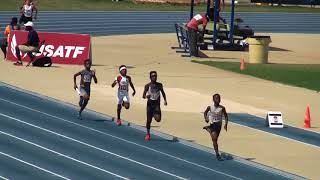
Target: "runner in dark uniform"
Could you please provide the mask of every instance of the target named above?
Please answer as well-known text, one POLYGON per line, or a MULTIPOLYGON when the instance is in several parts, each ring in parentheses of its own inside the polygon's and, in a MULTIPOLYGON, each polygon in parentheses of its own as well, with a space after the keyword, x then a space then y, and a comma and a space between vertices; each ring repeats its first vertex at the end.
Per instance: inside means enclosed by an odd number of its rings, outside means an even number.
POLYGON ((145 137, 145 140, 149 141, 151 139, 150 132, 151 125, 152 119, 153 118, 158 122, 162 121, 161 120, 161 116, 160 99, 160 91, 164 99, 164 105, 166 106, 167 104, 166 95, 163 89, 163 85, 161 83, 157 82, 157 73, 156 71, 152 71, 151 70, 150 75, 151 82, 145 85, 143 96, 144 99, 148 98, 147 105, 147 121, 146 123, 147 133, 145 137))
POLYGON ((82 117, 81 114, 83 110, 84 110, 90 99, 91 83, 92 77, 97 85, 97 79, 95 75, 95 71, 91 70, 90 69, 92 64, 90 59, 88 59, 84 61, 84 63, 85 69, 79 72, 74 75, 74 89, 77 90, 80 96, 79 107, 80 105, 79 117, 78 117, 81 121, 82 117), (78 87, 76 83, 76 79, 79 75, 81 76, 80 85, 80 89, 78 89, 78 87))

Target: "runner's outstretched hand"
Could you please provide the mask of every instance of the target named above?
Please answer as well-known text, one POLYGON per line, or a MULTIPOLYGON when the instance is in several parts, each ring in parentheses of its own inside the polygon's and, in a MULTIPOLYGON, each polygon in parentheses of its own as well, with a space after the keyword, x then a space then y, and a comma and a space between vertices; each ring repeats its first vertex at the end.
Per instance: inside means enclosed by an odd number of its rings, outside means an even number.
POLYGON ((224 128, 226 132, 227 130, 227 125, 225 123, 224 128))

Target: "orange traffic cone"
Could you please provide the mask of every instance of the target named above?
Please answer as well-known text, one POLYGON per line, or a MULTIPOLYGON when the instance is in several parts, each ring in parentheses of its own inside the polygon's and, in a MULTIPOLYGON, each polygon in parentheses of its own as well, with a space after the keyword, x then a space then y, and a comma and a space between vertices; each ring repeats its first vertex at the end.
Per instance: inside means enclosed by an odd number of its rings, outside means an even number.
POLYGON ((242 58, 240 62, 240 69, 241 71, 245 70, 245 65, 244 58, 242 58))
POLYGON ((310 110, 309 106, 308 105, 305 113, 304 122, 304 128, 310 128, 311 127, 311 123, 310 110))

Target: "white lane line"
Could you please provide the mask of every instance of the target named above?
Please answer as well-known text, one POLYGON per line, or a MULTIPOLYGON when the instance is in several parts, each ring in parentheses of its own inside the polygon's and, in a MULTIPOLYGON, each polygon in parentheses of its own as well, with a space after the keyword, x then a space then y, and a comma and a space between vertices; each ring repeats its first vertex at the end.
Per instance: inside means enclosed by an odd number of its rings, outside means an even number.
POLYGON ((4 99, 0 98, 0 100, 4 101, 8 103, 13 104, 20 107, 48 116, 70 124, 76 125, 76 126, 84 128, 101 134, 117 139, 127 143, 135 145, 142 148, 147 149, 154 152, 170 157, 174 159, 179 160, 186 163, 197 166, 198 167, 203 168, 210 171, 229 177, 235 179, 241 180, 241 178, 236 177, 229 174, 224 173, 220 171, 212 169, 202 165, 183 159, 155 149, 144 146, 122 138, 115 136, 111 134, 100 131, 93 128, 88 127, 62 118, 34 109, 29 107, 12 102, 4 99))
MULTIPOLYGON (((18 137, 2 131, 0 131, 0 134, 6 135, 8 136, 24 142, 32 145, 45 150, 53 153, 66 158, 79 163, 93 168, 104 172, 114 176, 122 179, 129 180, 128 178, 121 176, 111 172, 95 166, 84 162, 71 157, 66 155, 53 150, 49 149, 45 147, 32 142, 18 137)), ((6 115, 4 115, 0 113, 0 115, 8 118, 11 119, 15 120, 16 119, 6 115)))
POLYGON ((0 153, 0 154, 7 157, 15 160, 20 162, 24 164, 26 164, 40 170, 50 174, 61 178, 67 180, 71 180, 68 178, 63 176, 48 170, 40 167, 36 165, 30 163, 17 158, 11 155, 1 152, 0 153))
POLYGON ((258 129, 251 127, 243 125, 229 121, 231 123, 235 125, 251 129, 257 131, 259 131, 266 134, 270 134, 274 136, 280 137, 286 139, 290 141, 294 141, 305 145, 313 147, 318 149, 319 148, 320 148, 319 146, 312 144, 306 143, 302 141, 297 140, 292 138, 290 138, 283 136, 272 133, 258 129))
MULTIPOLYGON (((179 176, 160 169, 154 167, 140 162, 134 160, 117 154, 100 148, 81 141, 55 132, 38 126, 34 125, 30 123, 25 122, 22 120, 0 113, 0 116, 2 116, 16 121, 30 126, 41 130, 69 140, 89 147, 106 153, 131 162, 154 170, 171 176, 176 178, 185 180, 187 179, 179 176)), ((124 179, 126 179, 126 178, 100 168, 91 165, 89 166, 91 167, 95 167, 95 168, 108 173, 124 179)), ((46 150, 50 150, 52 152, 59 153, 52 150, 46 148, 46 150)), ((61 154, 65 157, 71 158, 71 157, 61 154)), ((36 145, 39 147, 42 147, 38 145, 36 145)), ((89 164, 86 163, 86 165, 90 165, 89 164)), ((76 160, 80 162, 82 161, 76 160)))
POLYGON ((10 180, 8 178, 0 176, 0 179, 6 180, 10 180))

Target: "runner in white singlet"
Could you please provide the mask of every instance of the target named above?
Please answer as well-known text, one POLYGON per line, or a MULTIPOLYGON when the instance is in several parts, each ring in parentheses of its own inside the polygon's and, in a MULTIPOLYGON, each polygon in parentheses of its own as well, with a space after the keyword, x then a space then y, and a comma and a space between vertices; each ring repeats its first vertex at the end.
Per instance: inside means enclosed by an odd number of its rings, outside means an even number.
POLYGON ((38 10, 34 4, 31 0, 26 0, 24 4, 20 10, 21 16, 19 22, 21 24, 23 23, 24 24, 30 21, 33 21, 33 12, 35 12, 34 20, 38 19, 37 18, 37 14, 38 10))
POLYGON ((209 126, 205 126, 203 129, 207 130, 210 134, 213 144, 217 159, 221 161, 221 157, 219 153, 218 146, 218 138, 221 130, 222 124, 222 117, 223 115, 225 119, 225 123, 224 128, 227 132, 228 119, 228 115, 224 106, 220 105, 220 103, 221 99, 219 94, 214 94, 213 97, 213 101, 214 103, 210 106, 208 106, 204 113, 204 118, 206 122, 210 124, 209 126))

